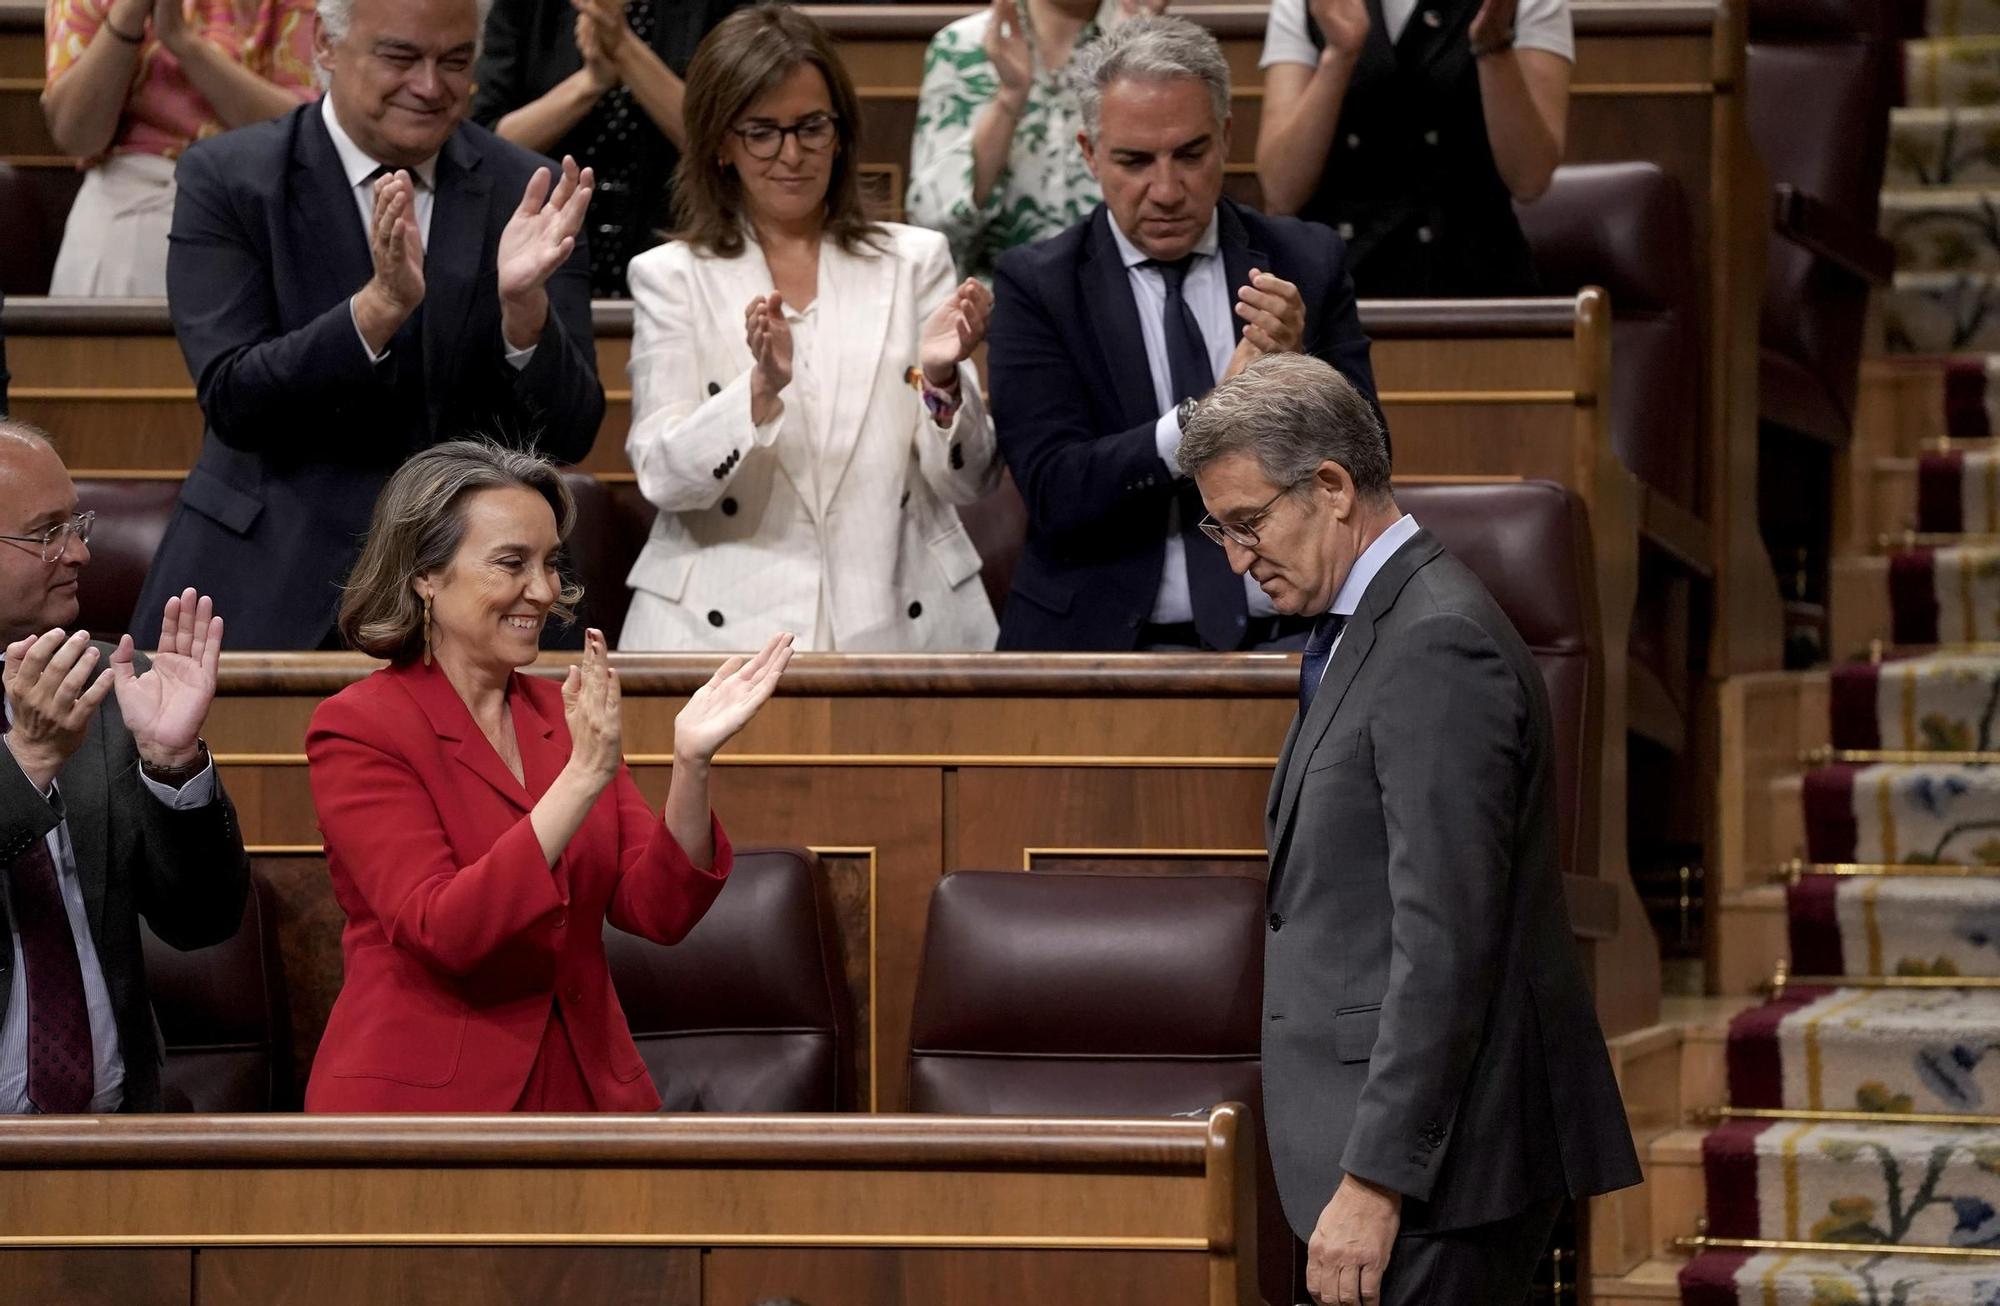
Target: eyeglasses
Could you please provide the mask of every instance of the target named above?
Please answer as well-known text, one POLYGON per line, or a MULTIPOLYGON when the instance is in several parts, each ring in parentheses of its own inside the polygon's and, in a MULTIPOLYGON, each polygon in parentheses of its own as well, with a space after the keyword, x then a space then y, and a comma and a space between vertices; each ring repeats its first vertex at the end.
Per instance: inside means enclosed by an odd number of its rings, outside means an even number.
POLYGON ((734 127, 730 129, 740 138, 747 153, 754 159, 763 161, 775 158, 782 150, 785 136, 795 136, 801 149, 808 152, 820 152, 830 147, 836 138, 838 118, 835 114, 815 113, 788 127, 762 122, 745 127, 734 127))
POLYGON ((1211 515, 1205 515, 1198 525, 1201 532, 1220 546, 1232 541, 1245 549, 1254 549, 1260 543, 1257 527, 1271 512, 1280 499, 1300 482, 1295 482, 1282 488, 1249 516, 1237 522, 1220 522, 1211 515))
POLYGON ((50 527, 40 535, 28 536, 0 536, 2 541, 39 545, 41 562, 52 564, 62 557, 71 537, 87 545, 97 514, 93 511, 85 511, 50 527))

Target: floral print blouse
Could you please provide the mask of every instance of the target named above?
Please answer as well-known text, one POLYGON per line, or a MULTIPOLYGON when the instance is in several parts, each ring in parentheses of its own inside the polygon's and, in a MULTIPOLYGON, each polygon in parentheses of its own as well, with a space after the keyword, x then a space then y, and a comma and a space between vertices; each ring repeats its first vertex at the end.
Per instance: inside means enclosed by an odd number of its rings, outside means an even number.
MULTIPOLYGON (((1049 70, 1038 61, 1023 113, 1015 127, 1008 159, 984 204, 974 204, 972 137, 978 115, 998 92, 999 80, 983 47, 992 12, 982 9, 941 29, 928 47, 913 140, 905 220, 944 233, 960 272, 990 282, 997 257, 1012 247, 1049 237, 1084 219, 1102 199, 1075 139, 1083 123, 1080 105, 1068 68, 1049 70)), ((1104 0, 1096 17, 1077 34, 1078 50, 1118 20, 1120 0, 1104 0)), ((1019 10, 1027 22, 1025 0, 1019 10)))

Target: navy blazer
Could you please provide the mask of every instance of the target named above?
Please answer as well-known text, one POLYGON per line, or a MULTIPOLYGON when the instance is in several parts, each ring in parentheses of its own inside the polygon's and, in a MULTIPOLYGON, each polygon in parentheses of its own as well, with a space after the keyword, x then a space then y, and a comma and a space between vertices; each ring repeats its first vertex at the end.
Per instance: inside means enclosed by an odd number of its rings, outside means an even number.
POLYGON ((167 272, 171 316, 207 422, 205 439, 142 591, 131 629, 143 644, 157 629, 165 598, 191 585, 213 596, 238 650, 319 647, 332 629, 340 592, 387 477, 411 454, 454 437, 480 433, 575 463, 589 451, 604 411, 591 331, 587 249, 580 234, 573 256, 547 282, 551 314, 531 362, 518 372, 505 361, 495 267, 498 241, 534 170, 550 162, 471 124, 459 126, 439 155, 421 317, 397 336, 382 364, 372 364, 352 322, 349 300, 373 274, 365 231, 318 103, 273 120, 195 143, 180 160, 167 272))
MULTIPOLYGON (((1008 251, 996 267, 995 303, 988 335, 991 405, 1001 450, 1027 505, 1029 529, 1002 618, 999 648, 1019 650, 1129 651, 1135 647, 1158 594, 1170 509, 1179 484, 1157 453, 1154 429, 1160 416, 1131 285, 1102 205, 1082 223, 1046 241, 1008 251)), ((1254 266, 1296 284, 1306 307, 1304 350, 1332 364, 1374 402, 1368 341, 1359 324, 1343 241, 1326 226, 1263 215, 1227 199, 1219 201, 1218 239, 1233 302, 1254 266)))

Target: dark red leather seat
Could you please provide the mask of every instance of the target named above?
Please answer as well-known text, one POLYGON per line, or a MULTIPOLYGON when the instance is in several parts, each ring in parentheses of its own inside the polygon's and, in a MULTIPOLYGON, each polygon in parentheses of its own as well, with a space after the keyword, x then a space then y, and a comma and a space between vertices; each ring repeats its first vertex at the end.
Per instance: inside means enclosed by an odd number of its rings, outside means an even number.
POLYGON ((82 175, 70 166, 41 167, 0 162, 0 214, 5 214, 5 238, 0 240, 0 295, 27 297, 46 295, 70 208, 81 183, 82 175))
POLYGON ((856 1106, 849 1071, 848 999, 831 905, 818 857, 799 849, 740 849, 731 875, 713 907, 680 944, 664 948, 606 925, 604 937, 613 980, 638 1048, 662 1097, 662 1110, 735 1112, 834 1111, 856 1106))
POLYGON ((279 951, 275 893, 254 874, 242 924, 236 935, 220 944, 184 953, 167 946, 142 924, 142 948, 149 991, 166 1049, 162 1088, 169 1109, 206 1113, 296 1110, 288 989, 279 951))
MULTIPOLYGON (((585 590, 577 627, 598 626, 615 648, 631 598, 625 579, 649 532, 656 512, 632 483, 607 483, 586 472, 569 470, 563 476, 577 502, 577 521, 567 548, 575 575, 585 590)), ((581 647, 580 635, 565 644, 581 647)))
MULTIPOLYGON (((76 482, 80 507, 98 512, 90 543, 91 559, 79 582, 80 626, 97 638, 114 641, 128 629, 142 584, 174 509, 180 487, 179 479, 85 479, 76 482)), ((157 632, 158 614, 154 614, 147 639, 157 632)))

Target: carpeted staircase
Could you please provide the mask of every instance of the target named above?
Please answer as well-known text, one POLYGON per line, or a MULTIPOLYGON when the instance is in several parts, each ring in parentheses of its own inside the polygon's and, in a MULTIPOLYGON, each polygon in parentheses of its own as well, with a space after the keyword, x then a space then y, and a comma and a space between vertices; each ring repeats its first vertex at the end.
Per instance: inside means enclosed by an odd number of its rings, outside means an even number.
MULTIPOLYGON (((1940 653, 1836 669, 1828 683, 1833 754, 1803 777, 1806 864, 1786 887, 1790 974, 1774 996, 1731 1021, 1726 1046, 1729 1111, 1701 1142, 1707 1234, 1711 1239, 1845 1245, 1856 1250, 1718 1248, 1698 1254, 1680 1273, 1684 1306, 2000 1306, 2000 1256, 1990 1259, 1865 1250, 1878 1247, 2000 1250, 2000 989, 1967 984, 2000 976, 2000 764, 1922 760, 1925 753, 1972 757, 2000 745, 2000 655, 1940 653)), ((2000 608, 2000 572, 1974 584, 1975 598, 2000 608)))

